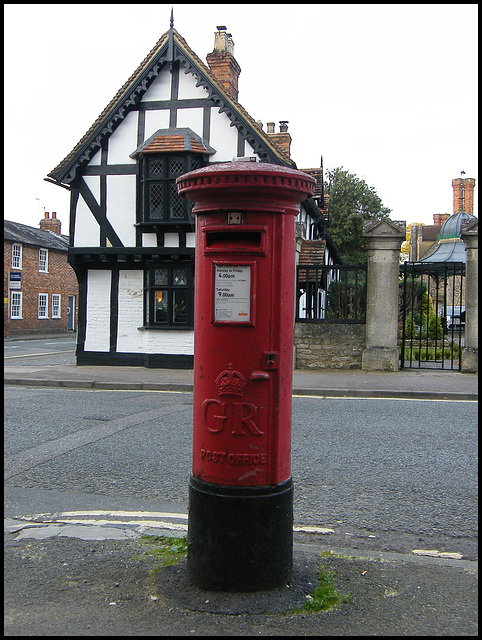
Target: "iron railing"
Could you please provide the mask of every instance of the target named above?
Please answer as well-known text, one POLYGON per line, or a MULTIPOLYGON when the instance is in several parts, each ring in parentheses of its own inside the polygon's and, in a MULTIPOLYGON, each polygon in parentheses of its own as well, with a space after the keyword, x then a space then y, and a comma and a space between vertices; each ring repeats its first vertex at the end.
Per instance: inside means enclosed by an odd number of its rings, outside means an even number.
POLYGON ((297 289, 296 322, 355 323, 364 324, 366 315, 366 277, 367 269, 365 265, 297 265, 297 289))

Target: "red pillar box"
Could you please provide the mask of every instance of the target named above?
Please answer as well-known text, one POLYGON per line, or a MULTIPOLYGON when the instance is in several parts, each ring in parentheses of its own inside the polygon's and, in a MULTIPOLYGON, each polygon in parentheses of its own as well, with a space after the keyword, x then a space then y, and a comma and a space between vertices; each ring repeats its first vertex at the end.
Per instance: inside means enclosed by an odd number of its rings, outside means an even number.
POLYGON ((202 588, 245 591, 276 588, 290 579, 292 560, 292 514, 293 490, 290 469, 292 370, 295 260, 295 220, 300 202, 313 193, 314 180, 302 172, 275 165, 250 162, 230 162, 206 167, 186 174, 177 180, 179 193, 194 201, 193 212, 196 218, 194 392, 193 468, 190 483, 188 542, 188 572, 191 582, 202 588))

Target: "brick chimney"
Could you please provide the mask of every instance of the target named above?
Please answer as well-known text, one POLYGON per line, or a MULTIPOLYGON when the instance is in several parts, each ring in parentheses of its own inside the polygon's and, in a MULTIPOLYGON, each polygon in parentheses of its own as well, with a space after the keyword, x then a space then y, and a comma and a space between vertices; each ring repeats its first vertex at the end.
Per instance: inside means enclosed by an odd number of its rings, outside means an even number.
POLYGON ((453 213, 455 214, 462 211, 473 215, 474 203, 474 197, 475 179, 467 178, 458 178, 453 180, 452 179, 453 193, 453 213))
POLYGON ((40 229, 50 231, 58 235, 61 235, 61 222, 56 217, 56 212, 52 212, 52 216, 50 219, 50 213, 45 211, 44 218, 39 222, 40 229))
POLYGON ((450 217, 450 214, 445 213, 443 214, 437 213, 439 214, 433 214, 433 219, 435 227, 436 226, 442 226, 445 221, 450 217))
POLYGON ((241 69, 234 57, 233 53, 234 45, 231 34, 226 33, 226 26, 218 26, 215 35, 214 48, 213 52, 207 55, 206 59, 211 71, 230 96, 236 100, 238 99, 238 80, 241 69))
POLYGON ((279 121, 280 128, 280 132, 275 134, 275 123, 271 122, 267 122, 267 133, 269 137, 276 146, 290 159, 290 147, 292 139, 288 131, 288 121, 279 121))

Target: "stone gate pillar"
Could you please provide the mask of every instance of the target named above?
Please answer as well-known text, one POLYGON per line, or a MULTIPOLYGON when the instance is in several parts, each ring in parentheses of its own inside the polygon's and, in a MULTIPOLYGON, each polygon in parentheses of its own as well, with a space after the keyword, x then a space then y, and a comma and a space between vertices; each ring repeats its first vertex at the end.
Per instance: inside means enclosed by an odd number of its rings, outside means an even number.
POLYGON ((368 244, 366 319, 366 343, 362 353, 362 369, 369 371, 397 371, 399 367, 399 353, 397 343, 399 308, 399 258, 401 243, 405 240, 406 234, 405 229, 406 223, 402 221, 381 220, 383 221, 365 221, 363 235, 368 244))
POLYGON ((467 260, 466 265, 465 292, 465 305, 466 309, 465 332, 465 345, 462 351, 461 371, 467 373, 478 371, 478 219, 472 221, 462 230, 461 237, 465 244, 467 260))

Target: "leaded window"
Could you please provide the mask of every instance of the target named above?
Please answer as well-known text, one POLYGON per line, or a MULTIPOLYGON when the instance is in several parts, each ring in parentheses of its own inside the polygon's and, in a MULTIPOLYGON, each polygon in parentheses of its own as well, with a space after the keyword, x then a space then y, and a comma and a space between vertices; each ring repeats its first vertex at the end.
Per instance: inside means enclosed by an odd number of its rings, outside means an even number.
POLYGON ((201 167, 203 163, 201 157, 193 154, 162 154, 157 155, 151 154, 146 154, 139 159, 140 166, 139 170, 141 196, 140 200, 141 210, 141 221, 147 223, 168 223, 191 222, 191 215, 192 203, 188 200, 179 196, 177 191, 176 178, 188 172, 201 167))

